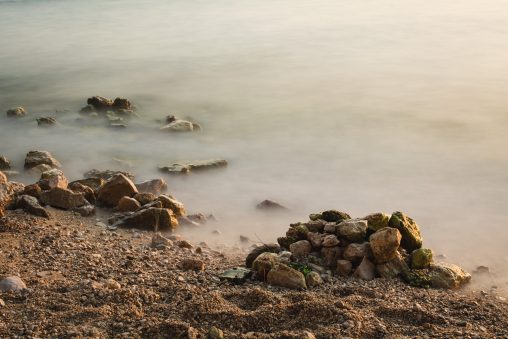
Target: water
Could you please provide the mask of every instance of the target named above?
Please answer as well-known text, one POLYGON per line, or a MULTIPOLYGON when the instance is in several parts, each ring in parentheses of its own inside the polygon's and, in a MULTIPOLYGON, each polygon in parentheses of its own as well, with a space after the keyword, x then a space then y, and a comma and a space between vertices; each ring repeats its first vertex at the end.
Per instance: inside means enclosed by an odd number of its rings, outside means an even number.
POLYGON ((114 168, 113 157, 130 160, 140 180, 158 176, 156 165, 180 159, 225 158, 231 162, 227 170, 181 178, 168 178, 170 189, 192 211, 214 212, 222 221, 223 233, 236 238, 239 233, 269 241, 284 231, 288 223, 302 219, 309 213, 335 207, 359 217, 371 212, 403 210, 420 222, 427 246, 472 270, 477 265, 489 265, 506 285, 508 270, 506 217, 507 195, 508 98, 505 93, 508 77, 508 27, 506 17, 508 2, 497 0, 484 4, 471 0, 438 2, 403 0, 359 1, 143 1, 67 1, 0 1, 0 111, 22 104, 33 115, 45 115, 57 109, 69 109, 73 112, 56 116, 65 125, 58 129, 37 129, 31 117, 17 123, 0 117, 0 153, 11 157, 19 168, 26 152, 35 148, 49 150, 62 161, 67 175, 75 179, 91 167, 114 168), (76 122, 77 112, 91 95, 127 97, 137 105, 142 118, 124 131, 85 127, 76 122), (158 120, 169 114, 192 117, 204 127, 202 134, 172 135, 158 133, 158 120), (267 220, 255 215, 253 205, 268 197, 291 207, 293 215, 267 220))

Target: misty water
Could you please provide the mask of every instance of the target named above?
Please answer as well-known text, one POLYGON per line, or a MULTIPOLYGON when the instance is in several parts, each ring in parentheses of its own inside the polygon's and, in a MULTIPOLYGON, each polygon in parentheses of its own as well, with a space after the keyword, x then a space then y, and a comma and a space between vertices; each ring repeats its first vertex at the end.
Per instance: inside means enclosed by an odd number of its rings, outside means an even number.
MULTIPOLYGON (((131 162, 138 181, 164 176, 172 192, 192 212, 212 212, 221 223, 202 230, 198 236, 208 240, 214 226, 233 244, 241 233, 268 243, 284 233, 289 223, 307 218, 307 214, 333 208, 361 217, 371 212, 403 210, 421 225, 426 246, 471 270, 478 265, 488 265, 497 275, 495 283, 506 290, 508 266, 506 215, 508 203, 508 135, 505 130, 508 123, 508 39, 508 2, 493 0, 485 7, 477 1, 423 1, 403 0, 359 1, 128 1, 0 1, 0 154, 10 157, 17 169, 21 169, 25 153, 32 149, 48 150, 62 162, 67 177, 78 180, 87 169, 123 168, 113 157, 131 162), (124 130, 93 127, 77 120, 79 110, 92 95, 128 97, 138 108, 139 117, 124 130), (230 162, 227 169, 181 177, 169 177, 157 172, 157 165, 180 160, 223 158, 230 162), (195 119, 203 128, 202 132, 180 135, 159 132, 160 122, 168 114, 195 119), (291 214, 266 218, 255 212, 255 205, 263 199, 273 199, 291 208, 291 214), (54 115, 62 125, 56 128, 38 128, 33 116, 54 115), (17 122, 6 118, 3 112, 13 106, 24 106, 30 114, 17 122)), ((16 180, 34 182, 34 178, 22 176, 16 180)))

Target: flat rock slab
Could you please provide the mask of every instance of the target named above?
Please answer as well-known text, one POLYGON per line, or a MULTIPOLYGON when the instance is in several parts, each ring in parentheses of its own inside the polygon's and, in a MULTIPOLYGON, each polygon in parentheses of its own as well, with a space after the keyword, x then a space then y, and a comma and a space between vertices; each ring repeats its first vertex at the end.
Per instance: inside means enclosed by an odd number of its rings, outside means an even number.
POLYGON ((193 171, 197 171, 224 167, 228 165, 227 161, 223 159, 210 159, 208 160, 182 161, 171 164, 166 166, 162 165, 159 166, 159 171, 170 174, 185 174, 189 173, 193 171))

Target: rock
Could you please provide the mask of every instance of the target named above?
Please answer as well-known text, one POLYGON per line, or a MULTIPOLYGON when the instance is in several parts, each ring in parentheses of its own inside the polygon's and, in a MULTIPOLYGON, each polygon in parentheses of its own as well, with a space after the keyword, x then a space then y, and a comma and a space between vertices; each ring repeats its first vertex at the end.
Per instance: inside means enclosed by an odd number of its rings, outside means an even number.
POLYGON ((29 151, 26 156, 25 160, 24 167, 27 170, 31 169, 39 165, 46 165, 52 168, 60 168, 61 164, 54 158, 52 156, 49 152, 45 151, 39 151, 29 151))
POLYGON ((40 196, 42 192, 42 190, 38 184, 32 184, 24 187, 24 188, 20 193, 19 191, 19 195, 28 195, 34 197, 38 199, 40 196))
POLYGON ((55 126, 58 124, 55 118, 51 117, 39 117, 41 118, 36 118, 36 119, 38 126, 42 127, 55 126))
POLYGON ((319 273, 317 272, 311 271, 313 272, 308 273, 306 277, 305 276, 306 281, 306 285, 309 287, 314 287, 319 285, 323 283, 323 281, 319 273))
POLYGON ((180 264, 181 269, 186 270, 188 270, 203 271, 205 267, 204 263, 202 260, 193 258, 186 258, 181 261, 180 264))
POLYGON ((334 222, 338 223, 344 220, 348 220, 352 218, 347 214, 347 213, 335 210, 329 210, 321 213, 322 217, 322 219, 328 222, 334 222))
POLYGON ((324 226, 323 231, 326 233, 332 234, 336 234, 337 232, 337 224, 333 222, 326 222, 324 226))
POLYGON ((108 289, 113 290, 117 290, 121 289, 121 287, 120 283, 113 279, 107 279, 104 284, 104 286, 108 289))
POLYGON ((288 237, 292 237, 298 240, 305 240, 307 239, 307 235, 309 231, 305 225, 294 225, 296 226, 291 226, 286 233, 287 238, 288 237))
POLYGON ((431 249, 423 248, 422 248, 414 250, 411 254, 411 268, 416 269, 421 269, 430 267, 430 266, 433 261, 433 253, 431 249))
POLYGON ((2 171, 9 170, 11 169, 11 165, 9 160, 4 156, 0 156, 0 170, 2 171))
POLYGON ((245 268, 240 267, 236 267, 228 270, 219 275, 219 279, 222 280, 226 280, 231 282, 235 284, 241 284, 245 283, 247 279, 251 276, 252 272, 252 270, 245 268))
POLYGON ((275 244, 265 244, 255 248, 248 254, 246 258, 245 265, 247 268, 251 268, 256 258, 261 254, 266 252, 271 253, 277 253, 281 252, 281 248, 279 245, 275 244))
POLYGON ((337 235, 341 238, 345 239, 349 242, 355 242, 360 243, 364 241, 366 237, 367 225, 367 221, 363 220, 346 220, 348 221, 343 221, 337 225, 337 235))
POLYGON ((323 262, 324 266, 331 267, 335 266, 337 260, 339 259, 342 254, 342 249, 337 246, 333 247, 323 247, 321 250, 321 255, 323 262))
POLYGON ((23 107, 17 107, 9 109, 6 111, 6 115, 9 117, 21 117, 26 115, 26 111, 25 110, 23 107))
POLYGON ((409 267, 403 259, 401 255, 397 252, 396 256, 388 262, 381 264, 376 265, 376 270, 381 278, 392 279, 409 270, 409 267))
POLYGON ((160 165, 159 170, 165 173, 170 174, 186 174, 192 171, 197 171, 216 168, 224 167, 228 164, 226 160, 220 159, 211 159, 209 160, 183 161, 166 166, 160 165))
POLYGON ((336 270, 336 274, 340 276, 347 276, 351 273, 352 269, 353 266, 351 261, 339 259, 338 261, 337 259, 336 270))
POLYGON ((390 216, 390 215, 383 213, 374 213, 369 215, 364 218, 363 219, 367 221, 368 225, 368 229, 372 232, 375 232, 385 227, 388 227, 390 216))
POLYGON ((167 186, 166 182, 162 179, 152 179, 135 185, 140 193, 151 193, 155 195, 158 195, 166 190, 167 190, 167 186))
POLYGON ((185 120, 178 119, 160 128, 161 131, 168 132, 192 132, 194 129, 193 123, 185 120))
POLYGON ((282 252, 278 253, 278 261, 283 263, 288 264, 291 262, 292 253, 288 251, 280 251, 282 252))
POLYGON ((224 334, 223 331, 214 326, 213 326, 209 329, 208 334, 208 339, 222 339, 224 338, 224 334))
POLYGON ((311 214, 310 213, 309 218, 311 221, 315 221, 319 220, 323 218, 322 214, 317 214, 313 213, 315 214, 311 214))
POLYGON ((95 215, 96 211, 95 206, 94 206, 90 204, 85 204, 85 205, 78 207, 72 209, 72 211, 77 213, 79 214, 83 217, 87 217, 95 215))
POLYGON ((178 223, 171 210, 163 208, 158 208, 150 207, 152 208, 143 209, 132 214, 118 221, 115 225, 119 227, 143 229, 153 231, 172 231, 176 230, 178 223))
POLYGON ((57 187, 50 190, 42 192, 40 198, 40 202, 45 205, 49 205, 54 207, 67 210, 82 206, 88 204, 88 202, 82 193, 76 193, 70 190, 62 188, 57 187))
POLYGON ((277 241, 281 248, 288 249, 290 248, 290 245, 298 241, 299 240, 293 237, 289 237, 285 236, 287 237, 281 237, 277 238, 277 241))
POLYGON ((438 263, 430 265, 430 271, 431 283, 432 287, 437 288, 453 289, 458 288, 462 286, 467 283, 469 283, 471 279, 471 275, 465 271, 460 267, 456 265, 447 263, 438 263))
MULTIPOLYGON (((166 195, 162 195, 157 198, 157 200, 161 201, 163 207, 166 208, 171 209, 177 217, 184 216, 186 213, 185 209, 183 204, 177 200, 166 195)), ((188 216, 188 218, 192 220, 192 216, 188 216)), ((206 216, 205 218, 205 223, 206 221, 206 216)))
MULTIPOLYGON (((133 198, 138 201, 141 206, 144 205, 145 205, 155 200, 156 198, 154 194, 150 193, 137 193, 133 198)), ((165 208, 167 208, 166 206, 165 208)))
POLYGON ((364 257, 361 263, 357 268, 353 274, 354 276, 364 280, 373 280, 375 277, 376 272, 376 268, 375 266, 368 258, 364 257))
MULTIPOLYGON (((208 221, 208 219, 214 220, 213 214, 208 217, 201 213, 198 213, 196 214, 187 215, 188 218, 193 222, 200 224, 206 224, 208 221)), ((175 198, 169 197, 173 199, 175 198)))
POLYGON ((102 203, 107 206, 115 207, 123 196, 131 197, 138 193, 137 189, 133 182, 127 177, 122 174, 117 174, 109 180, 99 189, 98 196, 98 201, 102 203))
POLYGON ((184 240, 178 240, 177 242, 177 246, 181 248, 193 249, 191 248, 193 248, 192 243, 191 245, 188 241, 184 240))
POLYGON ((167 125, 168 124, 169 124, 177 120, 177 118, 173 115, 167 115, 165 120, 167 125))
POLYGON ((391 217, 389 223, 389 227, 397 228, 400 232, 402 236, 401 243, 401 247, 410 253, 416 249, 421 248, 422 244, 422 239, 419 227, 414 220, 400 212, 394 212, 391 217))
POLYGON ((315 220, 313 221, 312 221, 305 223, 306 228, 311 232, 313 232, 322 233, 327 222, 323 220, 315 220))
POLYGON ((295 258, 302 259, 306 257, 311 253, 312 247, 310 242, 306 240, 301 240, 291 244, 289 247, 290 252, 292 253, 295 258))
POLYGON ((99 96, 95 96, 87 99, 87 104, 92 106, 95 110, 100 112, 102 111, 106 111, 112 109, 113 103, 113 101, 109 99, 99 96))
POLYGON ((78 182, 74 182, 70 184, 69 183, 68 188, 77 193, 82 193, 87 201, 91 204, 95 204, 96 200, 96 196, 95 192, 91 187, 87 186, 86 186, 78 182))
POLYGON ((68 181, 63 172, 59 169, 54 168, 48 171, 43 172, 40 179, 37 184, 39 185, 42 190, 47 190, 58 187, 65 189, 68 185, 68 181))
POLYGON ((279 263, 268 272, 267 277, 267 283, 275 286, 279 286, 294 289, 306 289, 307 287, 304 275, 302 273, 283 264, 279 263))
POLYGON ((7 178, 3 172, 0 172, 0 217, 3 217, 5 209, 9 208, 14 202, 15 204, 15 199, 16 195, 24 189, 24 185, 19 183, 13 182, 7 182, 7 178))
MULTIPOLYGON (((311 245, 314 250, 320 250, 323 245, 323 241, 325 237, 325 235, 320 233, 314 232, 308 232, 307 235, 307 239, 311 244, 311 245)), ((338 239, 337 241, 337 246, 338 244, 338 239)))
POLYGON ((389 227, 385 227, 377 231, 371 235, 369 239, 372 252, 377 263, 381 264, 389 261, 395 258, 398 252, 397 251, 400 245, 401 239, 401 234, 397 229, 389 227))
POLYGON ((278 263, 278 255, 275 253, 267 252, 263 252, 253 261, 252 266, 253 271, 256 272, 258 278, 262 280, 266 280, 267 275, 270 270, 278 263))
MULTIPOLYGON (((73 185, 79 184, 82 185, 86 186, 90 188, 95 192, 98 192, 99 188, 105 183, 105 180, 99 177, 92 177, 88 178, 74 181, 70 183, 69 183, 68 187, 73 190, 74 190, 73 185)), ((81 186, 77 186, 75 187, 79 187, 81 186)))
POLYGON ((347 260, 351 261, 354 263, 358 263, 365 257, 371 257, 371 251, 369 242, 365 242, 360 244, 356 243, 352 243, 345 247, 343 255, 344 259, 347 260))
POLYGON ((334 247, 339 245, 340 243, 340 242, 336 236, 331 234, 329 235, 325 235, 322 242, 322 246, 325 247, 334 247))
POLYGON ((20 277, 16 276, 10 276, 0 280, 0 291, 3 292, 20 292, 27 289, 26 285, 20 277))
POLYGON ((156 232, 152 237, 151 243, 151 247, 156 248, 160 248, 172 246, 173 242, 169 239, 163 236, 162 235, 160 232, 156 232))
POLYGON ((288 210, 286 207, 278 203, 271 200, 265 200, 256 205, 256 207, 258 210, 269 211, 281 211, 288 210))
MULTIPOLYGON (((128 172, 122 171, 105 170, 103 171, 95 169, 92 169, 84 173, 84 177, 88 179, 91 178, 96 178, 94 179, 101 178, 99 179, 109 180, 115 176, 119 175, 119 174, 123 175, 131 180, 134 180, 134 175, 128 172)), ((82 182, 82 184, 86 184, 82 182)))
POLYGON ((26 212, 30 214, 42 217, 47 218, 49 219, 50 217, 49 213, 41 206, 36 198, 32 196, 26 195, 22 195, 17 197, 17 204, 18 208, 21 208, 26 212))
POLYGON ((127 99, 123 98, 120 98, 116 97, 112 105, 112 108, 116 110, 131 110, 132 108, 131 102, 127 99))
POLYGON ((132 198, 125 196, 120 199, 120 200, 114 210, 120 212, 131 212, 135 211, 141 207, 141 204, 136 200, 132 198))

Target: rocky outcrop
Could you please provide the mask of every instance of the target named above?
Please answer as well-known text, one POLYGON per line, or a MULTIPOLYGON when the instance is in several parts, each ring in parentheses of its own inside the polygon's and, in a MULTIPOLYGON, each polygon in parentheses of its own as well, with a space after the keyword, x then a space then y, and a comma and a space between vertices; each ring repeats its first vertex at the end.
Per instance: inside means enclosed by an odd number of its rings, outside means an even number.
POLYGON ((133 182, 128 178, 122 174, 117 174, 109 180, 99 189, 98 194, 98 201, 106 206, 114 207, 118 205, 118 203, 123 196, 131 197, 138 193, 137 189, 133 182))
POLYGON ((422 247, 422 239, 419 227, 415 221, 401 212, 394 212, 391 217, 389 222, 389 226, 395 228, 399 230, 402 236, 401 243, 401 247, 410 253, 415 250, 422 247))
POLYGON ((192 171, 198 171, 217 168, 224 167, 228 165, 227 161, 222 159, 209 159, 211 160, 206 160, 184 161, 165 166, 160 164, 159 169, 160 171, 169 174, 186 174, 192 171))
POLYGON ((60 168, 61 164, 47 151, 42 151, 34 150, 36 151, 31 151, 27 153, 25 160, 24 167, 27 170, 31 169, 39 165, 46 165, 50 168, 60 168))
POLYGON ((76 193, 68 189, 67 189, 57 187, 50 190, 42 192, 40 198, 40 202, 45 205, 49 205, 53 207, 67 210, 72 209, 88 204, 88 202, 82 193, 76 193))

